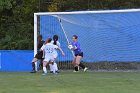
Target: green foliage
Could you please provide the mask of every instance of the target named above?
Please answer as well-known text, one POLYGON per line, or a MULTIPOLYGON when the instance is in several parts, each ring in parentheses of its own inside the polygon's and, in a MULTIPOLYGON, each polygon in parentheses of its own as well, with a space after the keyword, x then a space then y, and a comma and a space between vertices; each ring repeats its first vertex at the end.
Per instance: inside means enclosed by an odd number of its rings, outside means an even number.
POLYGON ((37 11, 36 2, 36 0, 25 0, 19 3, 19 2, 17 3, 18 0, 2 0, 6 2, 4 2, 0 1, 1 5, 4 5, 0 7, 1 12, 0 19, 1 19, 0 22, 1 26, 0 24, 0 49, 33 49, 33 13, 37 11), (8 2, 9 1, 11 2, 8 2))
POLYGON ((0 0, 0 49, 33 49, 33 14, 34 12, 43 11, 65 11, 90 10, 109 9, 115 9, 134 8, 139 8, 140 6, 140 0, 0 0))
POLYGON ((11 9, 12 7, 12 2, 11 4, 12 0, 0 0, 0 11, 3 11, 5 9, 11 9))

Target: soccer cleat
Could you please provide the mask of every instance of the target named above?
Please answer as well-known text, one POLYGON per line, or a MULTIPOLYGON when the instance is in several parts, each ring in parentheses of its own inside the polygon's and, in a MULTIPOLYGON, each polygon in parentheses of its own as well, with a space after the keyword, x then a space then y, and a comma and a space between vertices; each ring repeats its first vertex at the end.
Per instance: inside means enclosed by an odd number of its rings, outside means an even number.
POLYGON ((53 73, 53 71, 50 71, 50 73, 53 73))
POLYGON ((75 71, 75 70, 72 72, 78 72, 80 71, 75 71))
POLYGON ((86 66, 84 69, 84 71, 85 73, 88 69, 86 66))
POLYGON ((36 73, 36 71, 34 70, 29 73, 36 73))
POLYGON ((56 72, 52 74, 56 75, 59 73, 56 72))
POLYGON ((46 73, 41 74, 44 76, 45 76, 48 74, 46 73))
POLYGON ((60 73, 57 69, 56 73, 60 73))

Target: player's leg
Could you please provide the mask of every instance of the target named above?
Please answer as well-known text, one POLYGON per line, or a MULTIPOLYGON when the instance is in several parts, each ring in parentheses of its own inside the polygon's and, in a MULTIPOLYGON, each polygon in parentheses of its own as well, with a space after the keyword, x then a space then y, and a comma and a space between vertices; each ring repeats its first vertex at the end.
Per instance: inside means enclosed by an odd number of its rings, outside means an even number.
POLYGON ((74 72, 75 72, 79 71, 78 66, 76 63, 76 58, 75 56, 72 63, 74 67, 74 72))
POLYGON ((87 67, 85 67, 85 65, 81 62, 82 56, 83 58, 83 53, 80 53, 76 58, 76 64, 80 64, 79 65, 83 70, 84 68, 84 72, 87 71, 87 67))
POLYGON ((76 56, 75 61, 75 65, 76 71, 79 71, 79 65, 82 57, 80 56, 76 56))
POLYGON ((58 71, 58 67, 56 62, 54 62, 54 68, 57 73, 58 71))
MULTIPOLYGON (((49 67, 50 65, 50 73, 53 73, 55 70, 54 62, 50 62, 49 67)), ((54 60, 55 62, 55 59, 54 60)))
POLYGON ((32 63, 32 69, 31 73, 35 73, 36 72, 35 69, 35 62, 39 61, 38 60, 37 58, 33 58, 32 63))
MULTIPOLYGON (((49 67, 50 65, 50 73, 54 73, 55 69, 54 64, 54 62, 50 62, 49 67)), ((53 59, 54 61, 56 60, 54 59, 53 59)))
POLYGON ((40 59, 39 70, 42 70, 43 68, 43 59, 40 59))
POLYGON ((42 51, 39 51, 35 56, 32 61, 32 72, 30 73, 35 73, 36 72, 35 69, 35 62, 36 62, 40 59, 42 59, 43 53, 42 51))
POLYGON ((55 56, 53 65, 52 66, 52 71, 56 71, 54 72, 58 73, 58 67, 56 61, 56 56, 55 56))
POLYGON ((57 59, 58 55, 56 52, 54 55, 54 60, 53 69, 57 72, 55 73, 59 73, 58 70, 58 66, 56 62, 56 57, 57 59))
POLYGON ((50 69, 50 73, 53 73, 53 64, 49 64, 50 69))
POLYGON ((41 75, 47 75, 47 68, 46 67, 48 63, 48 61, 44 61, 43 64, 43 72, 45 72, 41 75))
POLYGON ((85 72, 89 69, 86 67, 85 66, 81 61, 79 65, 84 71, 85 72))
POLYGON ((45 58, 43 62, 43 70, 44 74, 41 75, 47 75, 47 70, 46 66, 50 63, 51 57, 52 56, 45 56, 45 58))
POLYGON ((51 55, 51 59, 50 64, 53 64, 52 67, 53 74, 58 74, 56 71, 54 64, 56 63, 54 63, 56 59, 52 56, 51 55))

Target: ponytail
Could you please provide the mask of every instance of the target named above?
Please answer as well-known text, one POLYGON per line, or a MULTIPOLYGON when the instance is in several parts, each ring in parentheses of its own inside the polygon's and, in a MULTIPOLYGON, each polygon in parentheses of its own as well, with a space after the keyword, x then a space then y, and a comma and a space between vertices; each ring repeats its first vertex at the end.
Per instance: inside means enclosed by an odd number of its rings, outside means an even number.
POLYGON ((57 35, 54 35, 53 38, 54 43, 52 44, 57 45, 58 37, 57 35))
POLYGON ((56 45, 57 45, 57 40, 55 39, 53 44, 56 45))

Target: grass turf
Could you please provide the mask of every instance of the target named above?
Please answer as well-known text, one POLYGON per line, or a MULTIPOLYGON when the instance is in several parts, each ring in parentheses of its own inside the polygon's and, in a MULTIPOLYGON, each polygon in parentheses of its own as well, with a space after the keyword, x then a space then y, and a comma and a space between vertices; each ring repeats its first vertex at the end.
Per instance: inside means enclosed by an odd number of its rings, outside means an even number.
POLYGON ((89 72, 85 73, 79 72, 80 73, 65 72, 61 73, 58 75, 53 75, 49 74, 48 76, 42 76, 41 73, 32 74, 28 73, 13 73, 7 72, 9 73, 0 72, 0 93, 140 93, 140 73, 138 72, 89 72))

